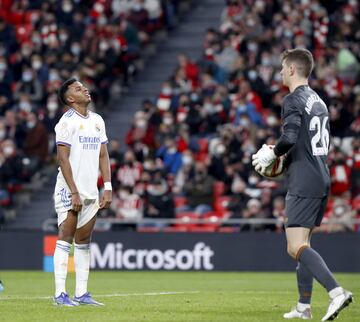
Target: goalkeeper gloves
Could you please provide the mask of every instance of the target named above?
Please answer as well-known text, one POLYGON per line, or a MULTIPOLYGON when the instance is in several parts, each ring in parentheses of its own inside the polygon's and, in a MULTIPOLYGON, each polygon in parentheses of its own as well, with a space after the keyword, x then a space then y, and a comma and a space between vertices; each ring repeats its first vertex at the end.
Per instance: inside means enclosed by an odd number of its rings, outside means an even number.
POLYGON ((276 158, 277 157, 274 152, 273 148, 265 144, 264 144, 260 150, 255 154, 252 157, 252 164, 255 168, 255 170, 261 174, 264 174, 267 167, 271 165, 276 158))

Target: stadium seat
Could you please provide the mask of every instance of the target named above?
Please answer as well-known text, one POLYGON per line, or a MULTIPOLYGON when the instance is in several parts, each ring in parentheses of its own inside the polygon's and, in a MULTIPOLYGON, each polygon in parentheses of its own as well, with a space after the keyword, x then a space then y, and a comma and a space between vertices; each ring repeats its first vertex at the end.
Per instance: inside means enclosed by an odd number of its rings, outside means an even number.
POLYGON ((198 214, 194 212, 182 212, 176 214, 176 218, 181 222, 176 224, 175 223, 175 227, 180 228, 184 228, 187 230, 189 230, 193 228, 198 226, 198 223, 190 223, 191 220, 195 220, 199 219, 199 214, 198 214))
POLYGON ((214 198, 216 198, 224 194, 225 192, 225 183, 221 181, 216 181, 214 184, 214 198))
POLYGON ((157 233, 161 231, 162 229, 163 228, 155 227, 138 227, 137 230, 137 232, 148 233, 157 233))
POLYGON ((174 199, 175 208, 177 208, 187 205, 187 198, 183 196, 175 196, 174 199))

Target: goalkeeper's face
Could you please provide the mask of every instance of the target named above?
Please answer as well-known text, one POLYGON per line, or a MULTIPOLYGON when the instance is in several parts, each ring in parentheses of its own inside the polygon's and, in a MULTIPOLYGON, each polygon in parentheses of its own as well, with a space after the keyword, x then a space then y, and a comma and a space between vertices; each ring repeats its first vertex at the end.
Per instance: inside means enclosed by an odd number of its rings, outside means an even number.
POLYGON ((289 78, 291 73, 291 69, 289 65, 287 64, 285 60, 282 63, 282 68, 280 72, 280 74, 282 78, 283 85, 288 87, 289 85, 289 78))

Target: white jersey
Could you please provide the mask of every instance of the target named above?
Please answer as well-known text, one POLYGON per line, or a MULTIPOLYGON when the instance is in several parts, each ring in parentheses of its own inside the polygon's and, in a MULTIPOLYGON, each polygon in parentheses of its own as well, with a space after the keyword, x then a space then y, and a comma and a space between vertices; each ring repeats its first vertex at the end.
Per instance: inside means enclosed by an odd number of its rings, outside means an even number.
MULTIPOLYGON (((69 160, 71 167, 74 181, 80 194, 81 199, 94 199, 98 198, 97 182, 99 170, 99 159, 101 144, 106 144, 108 141, 106 134, 105 124, 101 116, 93 112, 89 111, 86 118, 73 109, 69 109, 61 118, 55 127, 56 139, 56 144, 70 146, 70 151, 69 160)), ((63 190, 67 195, 70 191, 59 166, 59 173, 57 177, 57 190, 63 190)))

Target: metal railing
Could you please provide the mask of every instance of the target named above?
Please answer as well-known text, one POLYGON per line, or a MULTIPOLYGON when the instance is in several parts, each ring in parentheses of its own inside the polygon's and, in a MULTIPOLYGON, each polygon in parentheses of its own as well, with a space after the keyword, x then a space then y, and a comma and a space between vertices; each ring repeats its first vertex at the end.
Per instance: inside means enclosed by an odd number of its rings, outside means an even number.
MULTIPOLYGON (((224 225, 273 225, 280 226, 284 223, 283 219, 271 218, 221 218, 214 216, 215 217, 201 218, 191 218, 187 217, 166 219, 162 218, 156 219, 148 218, 144 218, 137 220, 131 220, 112 218, 98 218, 95 226, 95 230, 110 230, 115 225, 165 225, 163 226, 170 225, 215 225, 219 226, 224 225)), ((339 224, 348 227, 352 225, 360 224, 360 218, 349 219, 333 218, 328 219, 324 219, 321 225, 326 225, 339 224)), ((57 231, 57 218, 49 218, 43 222, 42 230, 46 232, 53 232, 57 231)))

